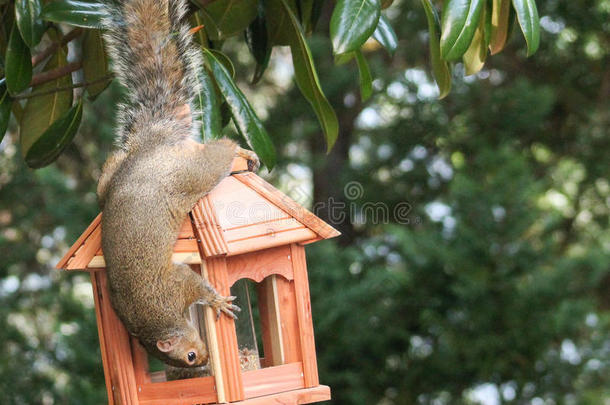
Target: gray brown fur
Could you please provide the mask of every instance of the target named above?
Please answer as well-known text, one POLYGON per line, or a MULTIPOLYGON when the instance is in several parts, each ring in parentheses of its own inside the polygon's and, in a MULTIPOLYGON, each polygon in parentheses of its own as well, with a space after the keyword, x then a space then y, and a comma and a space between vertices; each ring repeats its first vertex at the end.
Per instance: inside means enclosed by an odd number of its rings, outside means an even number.
POLYGON ((237 309, 231 302, 233 298, 220 296, 207 282, 185 265, 172 263, 172 250, 182 224, 195 203, 228 175, 233 158, 238 155, 248 158, 258 166, 256 155, 240 148, 234 142, 225 139, 202 145, 190 139, 192 128, 190 119, 181 118, 177 112, 186 105, 190 105, 197 82, 194 72, 200 67, 187 32, 188 26, 180 22, 186 8, 184 0, 127 0, 112 9, 112 18, 107 21, 107 37, 116 75, 127 88, 127 101, 120 113, 119 149, 111 154, 104 165, 98 185, 98 195, 102 209, 102 244, 106 262, 112 305, 129 332, 138 338, 147 351, 169 364, 181 367, 199 366, 207 362, 207 350, 198 333, 185 316, 189 306, 196 302, 205 303, 229 315, 237 309), (190 350, 197 354, 197 360, 191 363, 186 359, 190 350))

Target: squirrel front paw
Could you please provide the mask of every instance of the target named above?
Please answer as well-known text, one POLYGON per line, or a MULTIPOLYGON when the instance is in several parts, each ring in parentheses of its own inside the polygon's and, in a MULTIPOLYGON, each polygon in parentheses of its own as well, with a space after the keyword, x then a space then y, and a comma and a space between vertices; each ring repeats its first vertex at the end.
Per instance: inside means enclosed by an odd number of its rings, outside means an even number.
POLYGON ((234 319, 238 319, 234 312, 239 312, 242 310, 237 306, 232 303, 236 298, 235 296, 231 296, 225 297, 220 296, 209 304, 216 313, 218 320, 222 311, 224 313, 228 316, 232 317, 234 319))
POLYGON ((238 146, 236 152, 237 156, 241 157, 247 160, 248 164, 248 171, 255 172, 260 168, 260 162, 258 156, 252 151, 239 147, 238 146))

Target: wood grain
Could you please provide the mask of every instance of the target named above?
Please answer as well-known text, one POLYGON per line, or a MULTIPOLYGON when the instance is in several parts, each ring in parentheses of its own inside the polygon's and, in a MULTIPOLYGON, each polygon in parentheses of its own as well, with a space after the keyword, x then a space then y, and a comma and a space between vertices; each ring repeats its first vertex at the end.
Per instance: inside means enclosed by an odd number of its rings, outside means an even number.
POLYGON ((234 405, 298 405, 330 400, 331 398, 330 388, 327 386, 321 385, 312 388, 308 388, 291 391, 254 398, 235 403, 234 405))
POLYGON ((290 259, 291 250, 288 245, 282 246, 244 254, 227 258, 228 283, 231 287, 238 279, 247 278, 255 281, 260 282, 265 278, 273 274, 279 274, 289 280, 293 279, 292 263, 290 259))
POLYGON ((277 285, 277 278, 282 278, 275 275, 273 275, 263 280, 257 287, 258 303, 262 332, 263 349, 265 356, 264 367, 277 366, 285 363, 284 356, 284 348, 282 344, 282 333, 277 285))
POLYGON ((303 370, 301 362, 289 364, 249 371, 243 372, 243 378, 245 398, 252 398, 302 388, 304 388, 303 370))
MULTIPOLYGON (((176 263, 195 264, 200 264, 201 260, 199 252, 184 252, 182 253, 174 253, 172 256, 172 261, 176 263)), ((102 269, 106 267, 105 261, 103 256, 94 256, 91 260, 87 266, 87 270, 102 269)))
POLYGON ((295 294, 299 327, 303 366, 305 382, 305 387, 313 387, 319 385, 313 326, 311 311, 311 305, 304 247, 297 244, 291 244, 292 259, 293 261, 295 294))
POLYGON ((93 257, 101 244, 101 226, 96 226, 77 250, 73 258, 67 263, 66 268, 67 270, 86 269, 87 265, 93 257))
POLYGON ((101 312, 101 298, 102 293, 99 285, 97 281, 98 277, 97 272, 91 272, 90 275, 92 286, 96 316, 97 327, 100 344, 100 348, 105 381, 109 405, 114 405, 109 369, 110 365, 110 360, 103 327, 103 322, 101 312))
POLYGON ((215 384, 214 377, 202 377, 190 379, 142 384, 138 397, 141 405, 180 405, 206 403, 217 403, 217 397, 214 388, 215 384))
POLYGON ((305 208, 265 181, 254 173, 249 172, 234 175, 233 177, 240 181, 289 214, 303 224, 308 227, 321 237, 326 239, 341 235, 338 231, 305 208))
POLYGON ((126 330, 111 306, 109 301, 107 280, 105 272, 96 272, 96 279, 99 289, 102 293, 99 298, 100 302, 100 309, 104 334, 104 338, 108 349, 110 378, 112 387, 114 402, 121 405, 130 405, 138 403, 135 376, 129 336, 126 330))
MULTIPOLYGON (((212 308, 206 305, 204 308, 205 314, 205 320, 204 318, 209 357, 209 362, 212 372, 215 377, 216 385, 217 399, 220 404, 226 402, 226 394, 224 376, 218 340, 218 333, 216 327, 215 319, 216 315, 212 309, 212 308)), ((201 272, 203 277, 207 280, 209 280, 209 274, 207 268, 206 262, 204 261, 201 266, 201 272)))
POLYGON ((65 269, 68 261, 73 256, 76 251, 81 245, 101 222, 101 213, 96 216, 96 217, 86 229, 83 233, 60 260, 55 267, 58 269, 65 269))
POLYGON ((308 240, 316 237, 316 234, 308 228, 303 227, 301 228, 275 233, 271 233, 253 238, 227 243, 229 249, 228 256, 232 256, 250 252, 288 244, 292 242, 296 242, 308 240))
POLYGON ((271 221, 265 221, 258 223, 233 228, 224 231, 224 236, 228 243, 237 241, 280 232, 293 229, 304 228, 303 224, 292 218, 288 217, 282 219, 271 221))
POLYGON ((190 216, 187 216, 184 221, 180 229, 178 237, 180 239, 184 239, 195 238, 194 233, 190 216))
POLYGON ((226 254, 228 249, 213 209, 209 199, 209 195, 206 195, 194 206, 190 214, 193 224, 193 230, 198 242, 201 246, 202 257, 213 257, 226 254))
POLYGON ((271 203, 257 192, 235 178, 242 174, 237 174, 226 178, 217 185, 208 195, 213 206, 220 226, 225 230, 247 225, 259 223, 267 221, 273 221, 288 217, 288 213, 271 203))
POLYGON ((132 336, 131 339, 131 346, 132 352, 134 373, 137 385, 140 386, 143 384, 151 382, 151 376, 149 372, 148 354, 136 338, 132 336))
POLYGON ((276 282, 278 304, 280 315, 280 321, 284 358, 284 362, 287 363, 302 361, 301 338, 300 327, 297 314, 296 295, 294 282, 281 277, 277 277, 276 282))
MULTIPOLYGON (((238 354, 238 346, 234 321, 233 319, 225 315, 221 315, 216 324, 219 351, 225 387, 226 400, 230 402, 238 401, 243 399, 244 395, 240 365, 238 354)), ((223 258, 206 259, 206 267, 210 283, 214 286, 221 295, 230 296, 230 286, 228 279, 226 260, 223 258)))

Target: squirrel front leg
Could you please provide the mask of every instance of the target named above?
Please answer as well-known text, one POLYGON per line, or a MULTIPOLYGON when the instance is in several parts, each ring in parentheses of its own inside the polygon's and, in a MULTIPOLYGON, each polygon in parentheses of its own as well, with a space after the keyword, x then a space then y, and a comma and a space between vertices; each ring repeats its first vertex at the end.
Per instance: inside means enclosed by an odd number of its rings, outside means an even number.
POLYGON ((226 297, 217 292, 211 284, 205 279, 191 270, 189 266, 184 264, 174 264, 174 276, 178 279, 182 286, 183 296, 185 300, 185 311, 192 303, 197 303, 210 306, 216 313, 218 318, 221 312, 235 319, 236 317, 235 312, 241 312, 240 308, 231 302, 237 297, 231 296, 226 297))

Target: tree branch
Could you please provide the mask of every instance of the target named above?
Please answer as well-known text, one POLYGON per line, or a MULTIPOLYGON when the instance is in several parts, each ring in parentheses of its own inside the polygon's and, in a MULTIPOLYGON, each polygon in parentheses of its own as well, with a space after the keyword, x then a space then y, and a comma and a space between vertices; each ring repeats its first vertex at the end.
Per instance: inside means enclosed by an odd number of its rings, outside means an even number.
POLYGON ((82 87, 87 87, 107 80, 111 80, 115 77, 113 74, 109 74, 89 82, 76 83, 72 85, 67 86, 57 87, 57 88, 39 92, 35 92, 28 94, 21 95, 17 95, 12 97, 14 99, 26 99, 41 96, 52 94, 58 92, 69 90, 82 87))
POLYGON ((53 43, 39 53, 33 56, 31 60, 32 65, 35 66, 44 60, 49 56, 53 54, 57 49, 65 45, 79 36, 85 31, 81 28, 76 28, 66 34, 61 40, 53 42, 53 43))
POLYGON ((51 81, 80 69, 82 65, 81 60, 76 62, 71 62, 65 65, 52 70, 39 73, 35 75, 30 83, 31 88, 32 87, 51 81))

